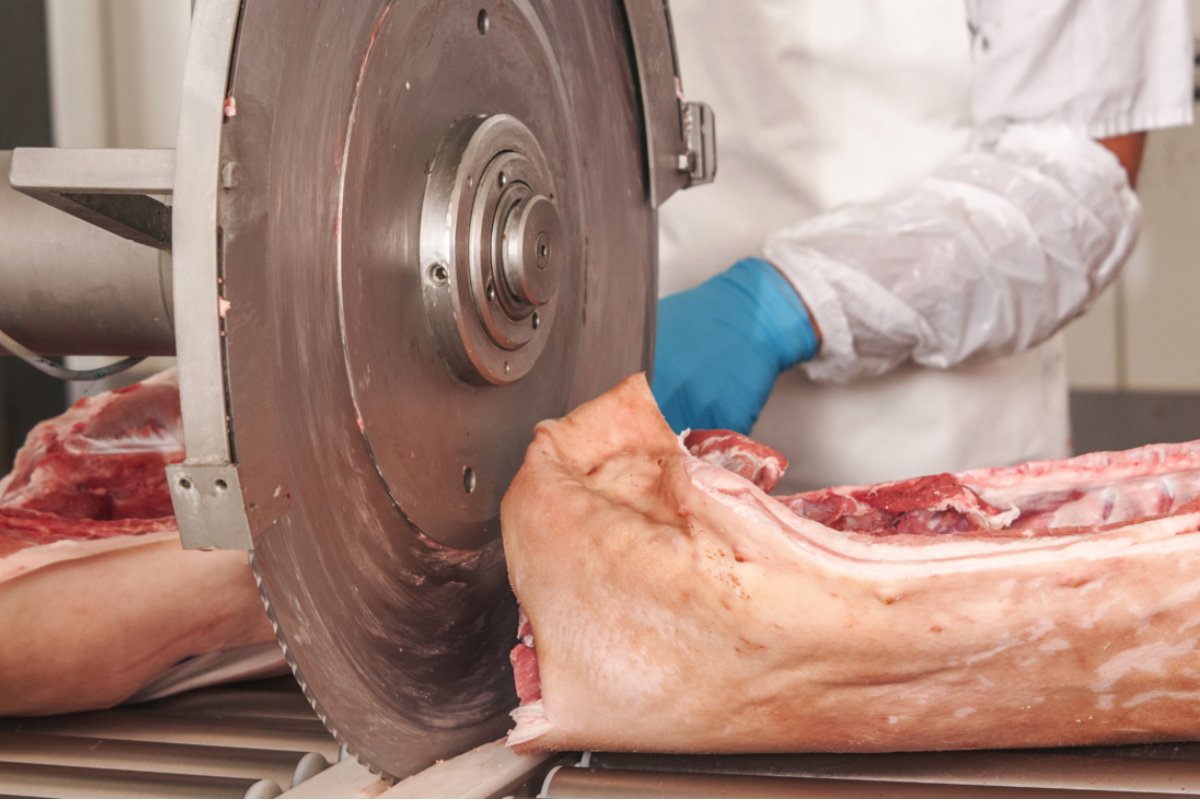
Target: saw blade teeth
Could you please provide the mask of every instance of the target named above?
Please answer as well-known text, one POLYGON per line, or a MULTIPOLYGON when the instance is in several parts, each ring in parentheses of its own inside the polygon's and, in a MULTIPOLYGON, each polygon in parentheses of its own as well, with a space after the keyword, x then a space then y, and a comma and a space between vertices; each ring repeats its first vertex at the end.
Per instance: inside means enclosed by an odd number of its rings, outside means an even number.
POLYGON ((342 749, 359 763, 386 782, 394 784, 400 779, 373 765, 355 749, 352 745, 331 722, 328 716, 310 689, 289 647, 287 640, 280 627, 264 586, 253 551, 249 551, 249 556, 251 568, 259 595, 277 641, 281 648, 286 662, 304 696, 323 725, 342 749))

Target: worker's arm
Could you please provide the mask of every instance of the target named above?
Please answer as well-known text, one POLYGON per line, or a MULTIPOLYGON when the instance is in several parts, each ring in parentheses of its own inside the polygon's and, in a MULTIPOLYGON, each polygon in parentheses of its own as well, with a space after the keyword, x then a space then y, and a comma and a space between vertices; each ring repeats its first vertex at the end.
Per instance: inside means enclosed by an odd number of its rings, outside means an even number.
POLYGON ((1139 214, 1131 192, 1140 164, 1145 134, 1138 132, 1099 141, 1119 161, 1119 167, 1079 136, 1074 148, 1094 151, 1089 158, 1068 159, 1067 173, 1054 177, 968 153, 973 166, 958 171, 957 183, 939 179, 876 205, 851 206, 808 222, 794 245, 778 245, 774 254, 787 272, 762 259, 746 259, 695 288, 666 298, 660 304, 653 388, 666 418, 674 428, 725 428, 749 433, 780 372, 816 357, 822 343, 819 323, 802 296, 825 299, 819 311, 853 329, 849 351, 861 364, 841 366, 843 373, 870 366, 879 372, 916 353, 923 335, 933 340, 927 363, 957 346, 960 354, 939 364, 946 367, 999 340, 998 353, 1033 345, 1078 313, 1110 280, 1133 242, 1139 214), (1070 184, 1088 174, 1108 176, 1083 191, 1082 201, 1070 184), (1022 201, 1010 204, 1002 192, 1023 185, 1022 201), (1036 325, 1022 336, 1015 323, 1022 314, 1036 325), (821 272, 843 279, 837 286, 821 285, 821 272), (1079 243, 1054 240, 1062 234, 1083 234, 1079 243), (961 314, 938 309, 952 303, 961 314), (1101 225, 1089 224, 1094 209, 1101 225), (785 275, 807 290, 797 291, 785 275), (1061 290, 1055 303, 1044 302, 1061 290), (1043 256, 1053 250, 1059 260, 1043 256))
POLYGON ((1113 154, 1124 169, 1131 187, 1136 188, 1147 134, 1143 131, 1108 138, 1100 139, 1100 143, 1113 154))
POLYGON ((822 342, 819 319, 824 318, 837 338, 832 355, 812 367, 833 363, 833 370, 815 377, 833 379, 884 372, 908 357, 934 366, 950 366, 979 352, 998 354, 1033 346, 1080 312, 1108 284, 1131 247, 1140 221, 1133 191, 1145 136, 1142 132, 1100 140, 1119 165, 1085 137, 1065 130, 1051 134, 1034 131, 1017 138, 1033 140, 996 153, 970 152, 912 189, 875 204, 851 205, 809 221, 773 239, 767 253, 781 268, 761 259, 747 259, 693 289, 665 298, 660 304, 653 389, 666 418, 674 428, 726 428, 749 433, 780 372, 818 356, 822 342))
MULTIPOLYGON (((1006 355, 1038 344, 1084 311, 1114 277, 1133 246, 1140 224, 1140 211, 1133 189, 1145 129, 1192 122, 1192 47, 1186 0, 1145 0, 1103 5, 1083 0, 968 0, 976 67, 972 101, 973 147, 915 185, 872 203, 850 204, 770 236, 763 255, 788 281, 820 346, 803 367, 813 380, 841 382, 879 375, 908 360, 928 367, 949 367, 970 358, 1006 355)), ((684 316, 688 293, 664 300, 654 389, 670 421, 677 426, 747 428, 756 418, 776 376, 738 371, 750 358, 703 359, 718 333, 679 338, 665 327, 684 316), (694 398, 711 398, 710 414, 698 414, 694 398), (732 397, 739 414, 722 420, 732 397)), ((782 346, 772 355, 786 367, 797 351, 782 346)), ((741 353, 749 353, 752 340, 739 336, 741 353)))

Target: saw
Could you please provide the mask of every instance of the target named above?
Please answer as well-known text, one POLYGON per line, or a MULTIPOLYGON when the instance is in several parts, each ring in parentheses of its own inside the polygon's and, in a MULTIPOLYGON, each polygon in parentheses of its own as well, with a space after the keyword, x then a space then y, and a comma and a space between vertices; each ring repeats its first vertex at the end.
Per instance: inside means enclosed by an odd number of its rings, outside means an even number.
POLYGON ((10 185, 59 211, 7 190, 0 194, 0 239, 23 243, 0 279, 0 329, 5 349, 29 358, 60 354, 178 355, 187 459, 168 470, 173 502, 188 547, 248 549, 266 606, 296 676, 320 717, 351 753, 382 774, 399 778, 504 734, 516 701, 508 655, 517 630, 517 607, 507 585, 498 527, 498 506, 539 420, 561 416, 651 362, 656 294, 656 208, 678 190, 713 179, 716 140, 710 109, 682 98, 666 0, 353 0, 200 0, 195 4, 177 142, 174 151, 16 150, 11 156, 10 185))

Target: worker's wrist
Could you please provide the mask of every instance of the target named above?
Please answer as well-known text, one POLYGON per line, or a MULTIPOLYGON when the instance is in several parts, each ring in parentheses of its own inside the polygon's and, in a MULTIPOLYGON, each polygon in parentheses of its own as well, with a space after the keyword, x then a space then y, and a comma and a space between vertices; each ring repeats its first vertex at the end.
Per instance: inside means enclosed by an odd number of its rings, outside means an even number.
POLYGON ((780 371, 811 359, 816 355, 821 343, 818 329, 805 303, 790 282, 770 263, 761 258, 750 257, 738 261, 728 272, 729 276, 749 291, 754 298, 757 308, 756 316, 762 328, 763 345, 770 348, 778 359, 780 371))

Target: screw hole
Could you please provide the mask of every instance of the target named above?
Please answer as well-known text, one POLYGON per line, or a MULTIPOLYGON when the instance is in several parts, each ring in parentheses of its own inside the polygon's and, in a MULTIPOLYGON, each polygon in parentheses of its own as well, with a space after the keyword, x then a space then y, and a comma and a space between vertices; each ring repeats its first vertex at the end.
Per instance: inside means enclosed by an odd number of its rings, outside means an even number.
POLYGON ((216 479, 214 483, 215 487, 218 491, 224 491, 228 489, 228 483, 223 479, 216 479))
POLYGON ((493 282, 489 282, 486 288, 486 297, 489 302, 494 302, 496 299, 496 291, 495 286, 493 282))
POLYGON ((532 329, 537 330, 540 326, 540 317, 539 313, 535 311, 532 315, 532 329))
POLYGON ((436 263, 429 268, 429 274, 430 278, 434 283, 441 284, 445 284, 449 279, 449 271, 446 265, 440 263, 436 263))
POLYGON ((505 172, 500 172, 498 178, 498 183, 501 188, 505 187, 508 182, 508 177, 505 172))
POLYGON ((476 23, 477 23, 477 29, 480 35, 485 35, 488 33, 490 26, 490 21, 486 10, 482 9, 478 12, 476 23))
POLYGON ((464 489, 469 495, 475 491, 477 482, 475 472, 470 466, 464 468, 463 473, 463 483, 464 489))
POLYGON ((181 478, 178 483, 180 488, 184 490, 189 490, 193 487, 191 480, 187 478, 181 478))
POLYGON ((547 258, 549 252, 549 248, 548 244, 543 242, 539 245, 538 249, 538 253, 539 257, 543 259, 547 258))
POLYGON ((509 362, 505 361, 503 366, 503 370, 505 374, 511 373, 510 372, 511 368, 509 362))

